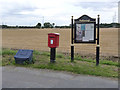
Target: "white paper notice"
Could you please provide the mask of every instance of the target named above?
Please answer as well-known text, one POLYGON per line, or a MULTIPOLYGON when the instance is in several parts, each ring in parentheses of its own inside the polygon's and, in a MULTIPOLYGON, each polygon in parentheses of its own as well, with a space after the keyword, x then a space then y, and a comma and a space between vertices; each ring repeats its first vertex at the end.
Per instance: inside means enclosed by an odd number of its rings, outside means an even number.
POLYGON ((51 40, 51 44, 53 44, 53 40, 51 40))
POLYGON ((95 40, 94 39, 94 24, 86 24, 85 37, 83 37, 83 41, 95 40))
POLYGON ((87 42, 94 40, 94 24, 76 24, 76 40, 79 40, 84 42, 88 41, 87 42))

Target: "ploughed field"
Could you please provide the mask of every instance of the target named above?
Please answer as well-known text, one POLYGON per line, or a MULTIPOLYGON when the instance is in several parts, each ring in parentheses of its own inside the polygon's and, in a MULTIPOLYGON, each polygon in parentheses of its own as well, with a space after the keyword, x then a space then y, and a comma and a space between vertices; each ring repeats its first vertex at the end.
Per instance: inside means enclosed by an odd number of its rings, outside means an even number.
MULTIPOLYGON (((71 43, 71 29, 58 29, 55 28, 51 29, 3 29, 2 32, 2 47, 5 48, 23 49, 30 49, 44 51, 50 51, 50 48, 48 46, 48 33, 60 33, 60 35, 59 48, 57 48, 57 52, 63 52, 70 53, 71 43)), ((107 56, 118 56, 118 28, 101 28, 100 31, 100 55, 107 56)), ((96 44, 74 44, 75 48, 75 53, 78 53, 82 55, 88 55, 95 54, 96 52, 96 44)))

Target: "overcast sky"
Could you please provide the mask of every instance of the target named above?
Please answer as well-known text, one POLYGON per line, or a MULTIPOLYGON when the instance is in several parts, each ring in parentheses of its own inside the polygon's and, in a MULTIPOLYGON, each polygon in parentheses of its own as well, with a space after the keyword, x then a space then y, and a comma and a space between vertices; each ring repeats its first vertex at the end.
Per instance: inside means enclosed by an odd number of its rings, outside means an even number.
POLYGON ((100 14, 100 22, 103 23, 110 23, 114 21, 114 22, 118 22, 118 1, 120 0, 0 0, 0 16, 2 20, 1 23, 9 25, 35 25, 39 22, 43 24, 45 22, 55 23, 57 25, 69 25, 71 22, 71 16, 74 16, 74 19, 79 18, 81 15, 86 14, 93 18, 97 18, 97 15, 100 14))

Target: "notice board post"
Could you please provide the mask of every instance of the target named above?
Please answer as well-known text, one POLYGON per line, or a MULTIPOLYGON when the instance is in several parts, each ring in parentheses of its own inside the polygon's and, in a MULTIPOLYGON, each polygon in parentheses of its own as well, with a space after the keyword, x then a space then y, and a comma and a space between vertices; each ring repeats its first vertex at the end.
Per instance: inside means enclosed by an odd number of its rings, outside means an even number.
POLYGON ((99 39, 99 21, 100 19, 98 14, 97 23, 98 21, 97 26, 97 40, 96 53, 96 66, 100 65, 99 64, 99 54, 100 50, 99 39))
POLYGON ((73 38, 73 17, 72 15, 71 22, 71 62, 74 61, 74 51, 73 38))

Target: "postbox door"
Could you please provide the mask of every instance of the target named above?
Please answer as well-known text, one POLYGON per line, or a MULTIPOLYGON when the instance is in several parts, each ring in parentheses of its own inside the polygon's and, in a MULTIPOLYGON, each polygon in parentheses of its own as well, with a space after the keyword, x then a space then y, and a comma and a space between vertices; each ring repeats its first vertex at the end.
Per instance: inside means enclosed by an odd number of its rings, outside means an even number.
POLYGON ((56 47, 55 40, 55 36, 50 36, 49 39, 49 46, 52 48, 56 47))

